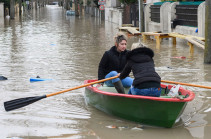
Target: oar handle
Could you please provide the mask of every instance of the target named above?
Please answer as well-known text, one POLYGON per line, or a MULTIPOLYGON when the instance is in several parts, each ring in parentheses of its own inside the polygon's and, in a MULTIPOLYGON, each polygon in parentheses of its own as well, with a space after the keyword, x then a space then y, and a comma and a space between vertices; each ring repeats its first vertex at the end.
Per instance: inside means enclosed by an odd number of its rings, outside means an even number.
POLYGON ((93 82, 78 86, 64 90, 57 92, 45 95, 47 96, 45 97, 48 97, 60 94, 66 92, 74 90, 85 87, 91 85, 104 82, 110 80, 120 77, 119 76, 118 74, 117 76, 115 76, 108 78, 100 80, 93 82))
POLYGON ((211 89, 211 87, 207 86, 198 85, 186 83, 179 82, 169 81, 165 80, 161 80, 161 82, 174 84, 178 84, 188 86, 198 87, 203 88, 211 89))

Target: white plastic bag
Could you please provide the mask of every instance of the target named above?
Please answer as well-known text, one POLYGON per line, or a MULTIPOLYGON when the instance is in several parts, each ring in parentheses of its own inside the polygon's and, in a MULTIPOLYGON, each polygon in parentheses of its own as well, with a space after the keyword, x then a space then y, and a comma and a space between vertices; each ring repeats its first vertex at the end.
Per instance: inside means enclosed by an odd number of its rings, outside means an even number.
POLYGON ((173 97, 177 97, 179 95, 179 91, 180 85, 178 84, 179 85, 175 85, 172 87, 167 95, 173 97))

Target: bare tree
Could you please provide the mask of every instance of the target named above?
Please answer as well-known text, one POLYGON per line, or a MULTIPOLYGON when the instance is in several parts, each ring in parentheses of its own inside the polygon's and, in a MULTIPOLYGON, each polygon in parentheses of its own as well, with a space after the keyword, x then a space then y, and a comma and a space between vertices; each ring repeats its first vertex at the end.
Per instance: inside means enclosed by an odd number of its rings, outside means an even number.
POLYGON ((14 19, 15 17, 15 6, 14 8, 15 4, 15 0, 10 0, 10 19, 14 19))
POLYGON ((19 0, 19 15, 23 14, 22 13, 22 0, 19 0))

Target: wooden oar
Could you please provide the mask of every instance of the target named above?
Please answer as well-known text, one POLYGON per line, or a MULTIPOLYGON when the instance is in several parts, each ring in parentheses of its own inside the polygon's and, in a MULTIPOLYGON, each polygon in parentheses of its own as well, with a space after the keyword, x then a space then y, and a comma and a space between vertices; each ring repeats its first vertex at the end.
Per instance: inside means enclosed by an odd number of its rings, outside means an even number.
POLYGON ((91 85, 104 82, 110 80, 114 79, 119 77, 119 75, 116 76, 100 80, 93 82, 78 86, 71 88, 61 91, 45 95, 39 96, 29 97, 17 99, 5 102, 4 101, 4 106, 6 111, 9 111, 23 107, 35 102, 44 98, 45 98, 56 95, 66 92, 74 90, 85 87, 91 85))
POLYGON ((186 83, 179 82, 169 81, 165 80, 161 80, 161 82, 173 84, 178 84, 188 86, 198 87, 203 88, 211 89, 211 87, 207 86, 198 85, 186 83))

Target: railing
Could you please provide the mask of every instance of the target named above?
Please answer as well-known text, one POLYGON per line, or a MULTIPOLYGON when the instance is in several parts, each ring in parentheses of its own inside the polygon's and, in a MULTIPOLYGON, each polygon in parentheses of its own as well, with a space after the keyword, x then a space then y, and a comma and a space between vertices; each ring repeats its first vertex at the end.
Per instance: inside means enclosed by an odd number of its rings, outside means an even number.
POLYGON ((176 17, 177 15, 176 19, 177 25, 183 25, 196 27, 198 26, 197 17, 197 10, 199 5, 176 5, 176 17))
POLYGON ((151 12, 151 18, 150 16, 151 20, 151 21, 155 22, 160 23, 160 9, 161 5, 152 5, 150 6, 151 12))
POLYGON ((173 22, 173 28, 177 25, 189 26, 196 27, 198 26, 198 17, 197 19, 198 6, 204 1, 197 1, 195 2, 180 2, 179 5, 176 5, 176 18, 173 22))

